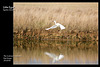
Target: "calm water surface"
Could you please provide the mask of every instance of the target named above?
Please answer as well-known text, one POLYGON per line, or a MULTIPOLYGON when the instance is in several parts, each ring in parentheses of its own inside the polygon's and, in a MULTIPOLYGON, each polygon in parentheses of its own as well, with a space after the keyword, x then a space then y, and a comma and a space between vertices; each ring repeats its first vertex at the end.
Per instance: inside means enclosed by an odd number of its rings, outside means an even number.
POLYGON ((16 40, 18 41, 14 41, 13 53, 14 55, 13 60, 13 64, 98 64, 98 42, 79 42, 63 41, 28 41, 16 40))

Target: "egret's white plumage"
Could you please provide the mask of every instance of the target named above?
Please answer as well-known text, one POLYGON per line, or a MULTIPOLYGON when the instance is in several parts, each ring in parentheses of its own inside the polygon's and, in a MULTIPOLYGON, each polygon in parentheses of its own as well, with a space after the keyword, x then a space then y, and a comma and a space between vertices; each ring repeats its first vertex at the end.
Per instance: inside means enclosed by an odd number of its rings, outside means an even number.
POLYGON ((61 30, 65 29, 65 28, 62 24, 58 23, 57 24, 55 20, 54 23, 56 24, 51 27, 46 29, 46 30, 53 29, 59 27, 60 27, 61 30))
POLYGON ((64 56, 60 54, 61 55, 57 56, 56 55, 51 53, 45 52, 45 54, 52 58, 53 58, 53 62, 52 60, 53 63, 57 61, 58 61, 64 57, 64 56))

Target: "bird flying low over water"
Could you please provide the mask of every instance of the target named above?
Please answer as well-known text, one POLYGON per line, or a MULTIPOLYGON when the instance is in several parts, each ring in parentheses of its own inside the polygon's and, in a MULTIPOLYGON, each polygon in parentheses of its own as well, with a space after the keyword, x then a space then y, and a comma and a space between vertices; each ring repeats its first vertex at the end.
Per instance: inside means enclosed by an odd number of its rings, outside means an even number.
POLYGON ((51 53, 45 52, 45 54, 52 58, 53 58, 52 64, 53 63, 57 61, 58 61, 64 57, 64 55, 59 54, 61 55, 57 56, 56 55, 51 53))
POLYGON ((62 24, 58 23, 55 22, 57 21, 54 21, 55 25, 51 26, 51 27, 46 29, 46 30, 53 29, 59 27, 60 27, 61 30, 65 29, 65 28, 62 24))

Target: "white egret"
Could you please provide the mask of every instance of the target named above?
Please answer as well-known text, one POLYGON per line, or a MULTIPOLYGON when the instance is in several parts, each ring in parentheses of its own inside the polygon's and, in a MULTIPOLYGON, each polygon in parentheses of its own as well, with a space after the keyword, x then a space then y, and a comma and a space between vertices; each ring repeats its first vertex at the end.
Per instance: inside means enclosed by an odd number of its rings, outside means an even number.
POLYGON ((65 29, 65 28, 62 24, 58 23, 55 22, 57 21, 54 21, 55 25, 51 26, 51 27, 46 29, 46 30, 53 29, 59 27, 60 27, 61 30, 65 29))
POLYGON ((58 61, 64 57, 64 56, 60 54, 61 55, 57 56, 56 55, 51 53, 45 52, 45 54, 52 58, 53 58, 52 64, 53 63, 57 61, 58 61))

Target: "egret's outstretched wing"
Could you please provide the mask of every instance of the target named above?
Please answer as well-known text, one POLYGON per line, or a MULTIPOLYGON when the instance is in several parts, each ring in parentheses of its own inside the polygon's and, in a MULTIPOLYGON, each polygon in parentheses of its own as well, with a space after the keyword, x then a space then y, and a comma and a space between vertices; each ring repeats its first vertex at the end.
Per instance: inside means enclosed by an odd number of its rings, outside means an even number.
POLYGON ((47 30, 52 29, 57 27, 57 25, 53 25, 52 27, 45 29, 47 30))
POLYGON ((63 58, 65 56, 63 55, 59 55, 59 60, 63 58))
POLYGON ((49 30, 51 28, 48 28, 44 30, 49 30))
POLYGON ((57 62, 55 61, 57 60, 53 59, 52 63, 57 62))
POLYGON ((45 52, 45 54, 52 58, 55 58, 56 56, 56 55, 51 53, 45 52))
POLYGON ((62 29, 66 29, 65 28, 64 26, 60 24, 61 31, 62 29))

